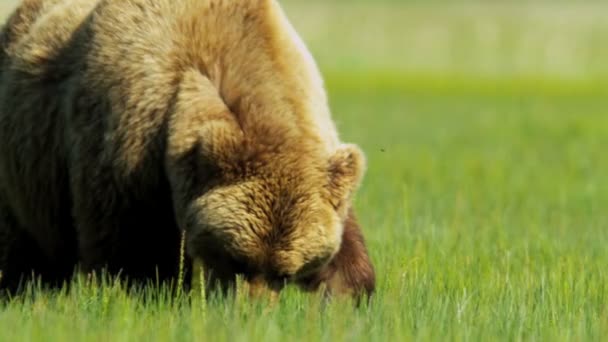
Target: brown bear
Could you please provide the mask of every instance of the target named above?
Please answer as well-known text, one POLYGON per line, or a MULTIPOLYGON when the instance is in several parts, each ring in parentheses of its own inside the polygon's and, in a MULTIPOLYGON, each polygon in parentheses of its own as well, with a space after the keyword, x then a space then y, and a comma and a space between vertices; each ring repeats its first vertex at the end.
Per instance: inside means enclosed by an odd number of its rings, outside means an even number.
POLYGON ((202 260, 209 285, 231 288, 239 274, 257 290, 279 291, 288 282, 312 291, 324 284, 330 293, 371 294, 375 286, 374 272, 351 203, 365 169, 364 155, 357 146, 341 143, 330 115, 322 78, 309 52, 275 0, 24 0, 5 24, 0 37, 0 266, 3 275, 0 286, 15 290, 23 276, 33 272, 49 283, 61 283, 70 277, 77 264, 86 272, 104 269, 131 279, 173 279, 179 267, 180 238, 185 231, 187 256, 202 260))

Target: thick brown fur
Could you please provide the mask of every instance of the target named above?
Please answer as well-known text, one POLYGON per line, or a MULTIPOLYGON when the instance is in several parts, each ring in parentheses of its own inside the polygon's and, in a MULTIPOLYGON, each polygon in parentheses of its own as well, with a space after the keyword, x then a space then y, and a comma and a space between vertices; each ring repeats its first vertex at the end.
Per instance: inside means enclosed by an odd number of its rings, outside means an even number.
POLYGON ((180 231, 186 231, 188 256, 203 260, 210 284, 230 288, 236 274, 243 274, 250 283, 276 291, 287 281, 309 289, 324 283, 332 293, 370 294, 374 289, 374 272, 350 204, 365 170, 364 156, 357 146, 340 143, 329 111, 322 81, 314 61, 274 0, 24 0, 5 25, 0 36, 0 266, 3 272, 2 286, 15 288, 22 276, 33 271, 52 282, 65 281, 78 261, 87 272, 103 268, 136 279, 172 279, 178 270, 180 231))

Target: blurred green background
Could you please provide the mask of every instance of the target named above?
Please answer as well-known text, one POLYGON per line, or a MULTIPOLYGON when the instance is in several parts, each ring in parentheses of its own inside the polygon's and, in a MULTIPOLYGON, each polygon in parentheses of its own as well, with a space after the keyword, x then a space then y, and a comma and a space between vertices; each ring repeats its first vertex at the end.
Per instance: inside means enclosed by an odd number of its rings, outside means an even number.
MULTIPOLYGON (((10 340, 30 338, 76 340, 86 337, 101 340, 179 339, 242 340, 408 340, 412 338, 438 340, 598 340, 608 335, 608 110, 608 1, 356 1, 286 0, 281 2, 292 22, 311 49, 327 81, 333 113, 343 139, 361 145, 368 156, 368 172, 355 203, 378 274, 378 292, 373 306, 354 312, 338 303, 321 312, 311 298, 289 291, 279 309, 268 313, 255 306, 220 304, 210 307, 204 319, 189 305, 176 307, 163 303, 150 307, 119 293, 107 300, 80 294, 40 296, 25 305, 14 303, 0 312, 0 332, 10 340)), ((5 13, 16 1, 0 0, 5 13)))
MULTIPOLYGON (((608 77, 608 45, 605 40, 608 35, 608 1, 418 1, 400 0, 387 1, 359 0, 326 0, 286 0, 281 1, 290 19, 309 45, 323 70, 329 74, 338 73, 351 78, 353 74, 372 70, 384 78, 397 74, 410 77, 430 76, 439 79, 452 78, 473 78, 480 81, 491 79, 549 79, 559 81, 605 81, 608 77)), ((0 11, 4 14, 15 6, 17 0, 2 0, 0 11)))
POLYGON ((608 2, 559 2, 505 1, 499 2, 441 1, 284 1, 287 12, 308 43, 324 70, 349 73, 353 71, 372 70, 384 73, 421 76, 470 78, 481 79, 530 79, 549 78, 555 80, 602 80, 608 78, 608 45, 605 40, 608 35, 608 2))

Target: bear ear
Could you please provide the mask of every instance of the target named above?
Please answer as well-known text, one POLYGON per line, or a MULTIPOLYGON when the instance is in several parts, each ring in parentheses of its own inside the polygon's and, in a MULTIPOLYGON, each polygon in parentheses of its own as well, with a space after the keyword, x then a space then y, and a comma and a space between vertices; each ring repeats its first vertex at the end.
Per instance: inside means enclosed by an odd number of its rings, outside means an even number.
POLYGON ((364 175, 366 167, 366 163, 365 156, 361 149, 357 146, 352 144, 342 144, 330 159, 329 166, 329 187, 332 198, 332 204, 337 208, 341 207, 347 200, 349 200, 358 187, 364 175))

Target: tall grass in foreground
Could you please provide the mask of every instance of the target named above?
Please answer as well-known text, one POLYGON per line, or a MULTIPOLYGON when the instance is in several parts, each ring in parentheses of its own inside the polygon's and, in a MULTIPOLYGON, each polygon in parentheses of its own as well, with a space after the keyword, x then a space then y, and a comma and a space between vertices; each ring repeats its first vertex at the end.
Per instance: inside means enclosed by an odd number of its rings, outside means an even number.
POLYGON ((174 296, 170 287, 151 284, 145 288, 128 288, 116 280, 76 277, 68 290, 49 292, 32 283, 24 296, 0 304, 0 341, 42 340, 135 341, 144 340, 214 341, 343 340, 599 340, 608 335, 608 160, 608 106, 605 45, 592 43, 608 39, 608 22, 602 19, 602 3, 580 5, 528 4, 499 11, 493 6, 464 7, 454 10, 441 6, 371 3, 361 5, 306 4, 290 1, 286 9, 305 35, 327 76, 333 111, 344 140, 359 143, 368 155, 368 173, 355 203, 378 274, 378 291, 371 305, 356 309, 348 302, 329 302, 288 287, 277 305, 246 299, 241 288, 233 298, 204 298, 200 288, 174 296), (478 27, 493 27, 505 45, 498 51, 478 27), (453 45, 458 59, 434 52, 453 45), (433 22, 444 35, 424 34, 433 22), (548 52, 555 37, 562 37, 556 45, 555 61, 548 52), (460 25, 474 14, 481 26, 460 25), (355 34, 370 28, 373 34, 360 41, 355 34), (569 44, 577 47, 564 56, 558 51, 569 44))

